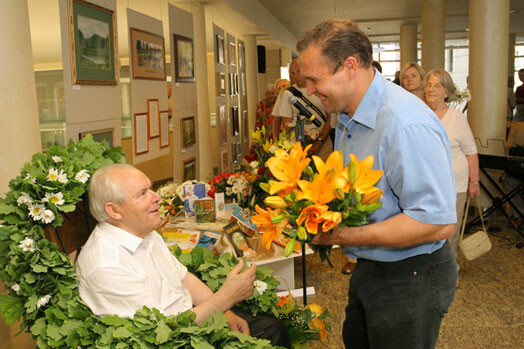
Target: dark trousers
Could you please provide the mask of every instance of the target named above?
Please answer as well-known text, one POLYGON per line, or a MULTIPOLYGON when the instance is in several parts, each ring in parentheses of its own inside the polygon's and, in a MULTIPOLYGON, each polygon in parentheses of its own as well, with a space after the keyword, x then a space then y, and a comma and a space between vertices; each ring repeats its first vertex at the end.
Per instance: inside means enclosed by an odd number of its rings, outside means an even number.
POLYGON ((346 348, 356 349, 365 348, 414 348, 419 349, 435 347, 442 319, 452 302, 456 288, 457 268, 454 255, 447 241, 444 246, 431 254, 420 255, 396 262, 377 262, 359 258, 350 280, 349 301, 346 311, 346 317, 343 327, 343 337, 346 348))
POLYGON ((290 339, 286 324, 281 320, 269 315, 258 315, 255 317, 251 315, 250 311, 235 306, 231 310, 240 317, 246 320, 249 326, 251 336, 271 341, 271 345, 275 346, 279 346, 287 348, 291 348, 290 339))

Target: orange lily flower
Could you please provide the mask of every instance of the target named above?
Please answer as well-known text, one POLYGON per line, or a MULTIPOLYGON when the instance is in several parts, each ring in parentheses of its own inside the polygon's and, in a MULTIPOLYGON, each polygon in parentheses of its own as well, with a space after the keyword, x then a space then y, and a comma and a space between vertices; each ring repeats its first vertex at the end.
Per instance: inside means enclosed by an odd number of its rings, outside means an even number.
POLYGON ((337 212, 328 211, 321 216, 321 217, 324 221, 324 222, 322 226, 322 231, 324 232, 328 231, 332 229, 336 226, 341 223, 342 219, 342 214, 339 212, 337 212))
POLYGON ((337 189, 343 189, 347 187, 348 180, 343 174, 348 172, 343 169, 343 157, 341 151, 336 151, 331 153, 325 163, 323 160, 316 156, 313 156, 313 160, 318 173, 317 177, 311 182, 303 180, 299 181, 298 183, 304 194, 304 198, 320 204, 328 203, 337 198, 335 191, 337 189))
POLYGON ((312 205, 302 210, 302 211, 296 222, 300 226, 305 220, 305 227, 309 234, 317 234, 318 230, 318 225, 322 223, 324 220, 321 215, 325 214, 328 210, 328 205, 312 205))
POLYGON ((282 233, 283 229, 287 226, 289 220, 283 219, 279 224, 272 223, 272 218, 276 217, 281 213, 281 209, 272 210, 268 207, 267 210, 261 209, 257 204, 254 209, 259 213, 251 218, 252 220, 257 226, 260 231, 263 231, 263 234, 261 238, 263 245, 266 249, 270 249, 273 240, 279 238, 282 233))
POLYGON ((266 164, 275 178, 280 182, 270 181, 270 194, 272 195, 281 191, 285 195, 289 194, 292 190, 296 188, 297 184, 301 177, 302 173, 311 160, 307 156, 307 152, 311 146, 310 144, 303 149, 299 141, 292 148, 289 153, 281 149, 277 149, 275 152, 275 156, 269 159, 266 164))
MULTIPOLYGON (((355 191, 361 194, 367 194, 375 191, 373 185, 377 183, 383 175, 383 171, 379 170, 374 170, 372 169, 374 161, 373 155, 368 156, 359 162, 358 158, 354 154, 350 154, 350 159, 354 164, 356 168, 356 173, 355 180, 352 187, 355 191)), ((348 181, 349 185, 351 186, 349 175, 346 170, 344 176, 348 181)))
POLYGON ((376 187, 372 187, 363 197, 361 201, 361 203, 365 205, 374 203, 379 200, 382 196, 383 192, 382 190, 376 187))

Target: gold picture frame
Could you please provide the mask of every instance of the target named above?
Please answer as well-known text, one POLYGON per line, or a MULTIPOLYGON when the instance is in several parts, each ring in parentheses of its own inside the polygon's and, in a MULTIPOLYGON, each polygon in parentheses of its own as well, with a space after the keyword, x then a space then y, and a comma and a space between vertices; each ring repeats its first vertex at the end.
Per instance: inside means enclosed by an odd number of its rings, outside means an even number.
POLYGON ((183 182, 196 179, 196 162, 195 158, 191 158, 183 161, 182 166, 182 180, 183 182))
POLYGON ((191 117, 182 118, 181 121, 181 140, 182 148, 192 145, 196 143, 195 126, 195 117, 191 116, 191 117))
POLYGON ((166 81, 165 47, 164 44, 164 37, 135 28, 130 28, 131 48, 131 55, 132 77, 135 79, 162 80, 166 81))

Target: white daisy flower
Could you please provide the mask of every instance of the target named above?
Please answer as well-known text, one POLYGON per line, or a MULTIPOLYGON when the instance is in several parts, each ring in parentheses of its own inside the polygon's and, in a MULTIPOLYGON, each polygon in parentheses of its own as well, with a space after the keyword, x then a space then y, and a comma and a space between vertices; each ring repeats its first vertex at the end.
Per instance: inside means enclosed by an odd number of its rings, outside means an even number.
POLYGON ((12 285, 11 288, 17 295, 19 294, 20 286, 20 285, 16 283, 12 285))
POLYGON ((87 170, 84 169, 80 171, 75 175, 75 180, 79 181, 83 183, 86 183, 90 177, 90 175, 87 170))
POLYGON ((226 193, 225 191, 226 196, 231 196, 233 193, 231 187, 226 187, 226 193))
POLYGON ((68 182, 67 176, 64 172, 63 174, 63 170, 60 170, 60 172, 58 176, 58 180, 59 182, 64 184, 68 182))
POLYGON ((241 191, 241 187, 236 183, 232 186, 231 190, 232 188, 232 193, 235 194, 239 194, 241 191))
POLYGON ((29 206, 33 205, 33 202, 31 198, 28 193, 24 192, 21 192, 21 194, 17 201, 18 206, 20 206, 22 204, 29 206))
POLYGON ((234 176, 230 176, 227 180, 227 184, 230 185, 234 185, 235 181, 236 181, 236 177, 234 176))
POLYGON ((28 207, 29 212, 29 216, 31 216, 32 217, 34 221, 38 221, 42 219, 42 215, 45 208, 44 205, 40 204, 35 204, 37 205, 32 205, 28 207))
POLYGON ((249 163, 250 167, 254 169, 257 169, 259 165, 260 164, 256 161, 253 161, 249 163))
POLYGON ((36 183, 36 178, 32 178, 29 174, 30 173, 27 173, 25 178, 23 179, 26 180, 30 180, 30 182, 34 183, 32 184, 36 183))
POLYGON ((34 245, 34 241, 31 239, 27 237, 19 243, 18 247, 22 249, 25 252, 30 251, 28 252, 32 252, 35 250, 34 245))
POLYGON ((52 160, 56 163, 58 163, 63 162, 62 158, 59 156, 55 156, 57 155, 53 156, 52 155, 52 160))
POLYGON ((179 198, 183 200, 184 198, 184 194, 183 185, 181 185, 176 188, 176 193, 179 197, 179 198))
POLYGON ((38 299, 37 303, 37 307, 38 309, 43 306, 44 306, 48 303, 51 298, 51 295, 47 295, 38 299))
POLYGON ((55 193, 51 193, 47 192, 42 200, 44 202, 53 202, 56 206, 63 205, 65 201, 62 193, 61 192, 55 193))
POLYGON ((48 174, 47 179, 51 181, 57 181, 58 179, 58 171, 56 169, 52 168, 50 169, 48 174))
POLYGON ((55 215, 53 211, 48 209, 43 210, 42 219, 45 224, 49 224, 50 223, 55 219, 55 215))
POLYGON ((260 280, 255 280, 254 282, 254 286, 260 295, 264 293, 267 289, 267 283, 264 282, 260 280))

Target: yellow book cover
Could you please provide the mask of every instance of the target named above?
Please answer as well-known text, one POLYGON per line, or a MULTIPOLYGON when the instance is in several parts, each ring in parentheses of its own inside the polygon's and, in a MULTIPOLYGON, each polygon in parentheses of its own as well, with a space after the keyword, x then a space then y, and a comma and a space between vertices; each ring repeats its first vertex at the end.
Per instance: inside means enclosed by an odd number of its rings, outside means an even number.
POLYGON ((200 236, 200 231, 179 230, 181 231, 164 231, 162 234, 165 240, 166 244, 169 248, 173 248, 176 246, 179 246, 183 253, 191 251, 197 244, 199 240, 200 236))

